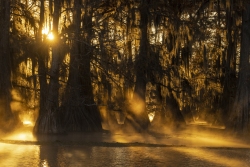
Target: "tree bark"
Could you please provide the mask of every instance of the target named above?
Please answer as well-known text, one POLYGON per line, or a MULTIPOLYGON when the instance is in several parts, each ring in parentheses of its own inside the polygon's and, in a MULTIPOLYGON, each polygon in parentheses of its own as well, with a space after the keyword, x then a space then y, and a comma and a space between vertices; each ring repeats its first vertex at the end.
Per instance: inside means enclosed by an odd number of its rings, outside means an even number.
MULTIPOLYGON (((51 133, 60 133, 63 131, 62 130, 58 113, 59 101, 58 103, 59 97, 59 74, 60 60, 59 49, 58 28, 59 21, 60 5, 60 0, 54 0, 53 24, 53 33, 54 37, 53 41, 49 41, 47 42, 51 42, 52 52, 52 59, 50 72, 49 74, 50 78, 50 82, 49 82, 47 94, 45 98, 45 106, 42 106, 43 111, 40 110, 39 116, 37 122, 36 127, 35 129, 36 133, 44 134, 51 133)), ((46 88, 45 90, 42 91, 46 91, 46 88)))
POLYGON ((236 73, 233 69, 231 63, 232 65, 232 58, 234 55, 233 45, 234 45, 232 33, 233 21, 231 8, 228 7, 226 10, 226 16, 227 38, 227 42, 228 44, 226 49, 226 53, 225 60, 222 61, 225 61, 224 68, 225 69, 223 75, 224 79, 223 86, 223 90, 222 99, 223 97, 222 103, 223 113, 225 117, 224 121, 225 123, 227 122, 226 118, 228 118, 229 111, 232 106, 232 101, 231 97, 234 96, 230 93, 232 92, 231 88, 237 85, 233 85, 234 82, 231 82, 231 80, 236 78, 231 77, 236 73))
POLYGON ((12 113, 10 105, 11 101, 11 63, 9 43, 9 39, 10 21, 10 1, 2 0, 0 2, 0 55, 0 128, 2 128, 6 130, 10 128, 11 127, 10 122, 14 117, 13 113, 12 113))
POLYGON ((93 56, 93 48, 91 44, 91 39, 93 35, 92 17, 93 13, 93 8, 90 4, 91 0, 86 0, 85 3, 85 13, 83 19, 83 29, 85 33, 85 35, 83 38, 84 42, 82 44, 81 49, 83 50, 80 59, 81 62, 79 67, 80 75, 80 83, 81 87, 80 94, 81 92, 81 97, 83 97, 83 102, 87 110, 89 116, 89 120, 87 121, 93 121, 94 123, 93 128, 97 130, 98 130, 102 129, 101 122, 101 118, 100 113, 97 106, 94 101, 93 90, 92 86, 91 73, 91 68, 90 64, 91 60, 91 56, 93 56))
POLYGON ((135 66, 135 71, 136 79, 133 98, 132 104, 132 108, 130 110, 130 115, 132 116, 134 125, 135 125, 136 129, 141 130, 147 130, 148 127, 150 123, 146 109, 145 97, 147 80, 146 76, 148 75, 146 74, 147 68, 147 58, 149 55, 149 51, 148 30, 148 23, 149 21, 148 16, 149 10, 148 12, 149 5, 147 1, 143 0, 142 0, 139 8, 140 12, 140 24, 141 36, 140 41, 139 54, 136 59, 135 66))
POLYGON ((72 42, 72 48, 70 58, 70 65, 69 78, 67 84, 67 88, 64 101, 61 108, 61 112, 63 112, 63 121, 65 125, 65 129, 68 131, 99 131, 102 129, 101 122, 101 117, 96 104, 95 104, 93 95, 92 86, 90 67, 90 63, 92 54, 91 42, 92 26, 92 8, 89 3, 89 0, 85 1, 85 11, 83 21, 83 31, 84 35, 82 35, 81 28, 81 10, 82 2, 78 0, 74 0, 73 24, 74 30, 74 39, 72 42))
POLYGON ((234 130, 240 132, 248 132, 249 128, 249 104, 250 100, 249 95, 249 84, 250 86, 249 77, 249 67, 250 39, 250 8, 250 3, 247 3, 247 4, 243 10, 242 21, 242 25, 241 46, 240 60, 239 75, 239 80, 236 94, 236 98, 234 104, 233 111, 232 109, 231 114, 230 121, 232 122, 234 130))

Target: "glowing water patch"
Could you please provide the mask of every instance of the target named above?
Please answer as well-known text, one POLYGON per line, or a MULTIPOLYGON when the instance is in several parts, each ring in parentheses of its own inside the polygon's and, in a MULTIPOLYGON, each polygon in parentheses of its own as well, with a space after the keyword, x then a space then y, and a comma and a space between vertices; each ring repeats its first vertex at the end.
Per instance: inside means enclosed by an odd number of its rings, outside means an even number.
POLYGON ((41 166, 44 167, 48 167, 49 165, 47 161, 48 160, 42 160, 41 162, 41 166))

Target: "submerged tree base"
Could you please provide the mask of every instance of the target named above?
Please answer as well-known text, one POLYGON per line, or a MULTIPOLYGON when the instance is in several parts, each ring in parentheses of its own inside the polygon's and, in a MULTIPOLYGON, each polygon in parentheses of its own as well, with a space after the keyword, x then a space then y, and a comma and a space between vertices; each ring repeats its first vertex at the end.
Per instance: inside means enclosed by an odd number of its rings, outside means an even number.
POLYGON ((61 121, 59 115, 54 112, 50 112, 46 114, 40 116, 36 122, 33 132, 36 134, 59 134, 64 132, 62 128, 61 121))
POLYGON ((70 105, 63 106, 60 108, 60 112, 62 116, 63 129, 64 128, 66 132, 95 132, 102 131, 102 128, 100 114, 96 105, 91 106, 87 106, 83 104, 81 105, 76 106, 70 105))

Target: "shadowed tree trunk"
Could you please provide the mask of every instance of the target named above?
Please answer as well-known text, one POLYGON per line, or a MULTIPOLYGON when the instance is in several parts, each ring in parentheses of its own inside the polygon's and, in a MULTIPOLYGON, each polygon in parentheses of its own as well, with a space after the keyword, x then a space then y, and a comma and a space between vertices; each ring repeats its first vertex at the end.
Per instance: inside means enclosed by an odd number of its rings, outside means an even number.
MULTIPOLYGON (((173 127, 178 127, 179 125, 183 125, 185 124, 185 120, 184 117, 181 112, 180 107, 177 101, 174 97, 173 92, 173 88, 171 86, 170 82, 169 83, 168 81, 167 88, 169 92, 167 96, 166 97, 166 107, 164 112, 170 117, 166 118, 168 117, 165 118, 168 125, 172 126, 173 127)), ((171 78, 170 74, 168 74, 168 78, 169 82, 171 79, 171 78)))
POLYGON ((99 131, 102 129, 101 122, 101 118, 97 106, 94 102, 94 100, 91 82, 90 63, 91 58, 92 54, 91 42, 92 26, 92 9, 90 5, 88 0, 85 1, 84 7, 83 27, 84 35, 82 34, 81 29, 81 20, 82 22, 81 14, 81 10, 82 2, 78 0, 74 0, 73 24, 74 30, 74 34, 72 44, 72 48, 70 58, 70 65, 69 78, 67 84, 67 89, 65 94, 65 98, 61 108, 61 111, 63 115, 63 120, 66 131, 99 131))
POLYGON ((87 121, 90 123, 92 122, 92 126, 93 130, 100 130, 102 129, 101 124, 101 119, 99 111, 97 106, 94 101, 93 90, 92 86, 91 73, 91 69, 90 65, 91 59, 93 55, 93 46, 91 46, 91 39, 93 36, 92 18, 93 12, 93 8, 90 3, 94 2, 90 0, 86 0, 84 6, 85 4, 85 13, 83 19, 83 30, 85 34, 83 38, 84 41, 81 46, 82 52, 80 59, 81 62, 79 67, 80 75, 80 83, 81 87, 80 92, 80 96, 83 97, 83 103, 86 109, 87 109, 88 119, 87 121))
POLYGON ((149 17, 148 19, 149 9, 148 11, 149 6, 148 2, 145 0, 141 0, 141 4, 139 8, 140 14, 140 26, 141 34, 140 41, 139 54, 136 59, 135 66, 135 71, 136 79, 134 92, 131 111, 130 110, 130 115, 132 116, 135 127, 139 130, 146 130, 148 127, 150 122, 149 121, 148 115, 146 111, 145 95, 146 91, 147 77, 146 70, 147 72, 147 58, 149 55, 149 48, 148 33, 148 29, 149 17))
POLYGON ((10 107, 11 97, 11 63, 9 43, 9 39, 10 21, 10 1, 2 0, 0 2, 0 128, 6 130, 11 127, 11 121, 14 117, 10 107))
POLYGON ((250 75, 249 71, 249 67, 250 39, 250 3, 247 3, 247 4, 243 10, 242 23, 241 47, 240 59, 239 76, 239 81, 235 100, 233 109, 231 114, 230 121, 232 121, 234 130, 238 132, 248 132, 249 134, 249 104, 250 100, 249 95, 250 84, 249 79, 250 75))
POLYGON ((46 51, 46 47, 44 43, 43 42, 44 39, 43 38, 42 30, 44 25, 44 17, 45 11, 44 4, 44 0, 41 0, 40 11, 40 16, 38 32, 36 37, 38 54, 37 56, 38 62, 38 72, 39 76, 40 94, 39 109, 38 118, 37 120, 33 131, 36 133, 38 132, 38 127, 39 127, 41 123, 40 121, 42 117, 46 112, 45 107, 46 98, 47 90, 46 72, 45 63, 46 51))
POLYGON ((40 98, 39 105, 40 103, 39 114, 42 115, 45 111, 45 106, 47 90, 46 71, 45 62, 45 58, 47 54, 47 47, 43 42, 43 36, 42 31, 44 24, 44 17, 45 13, 44 4, 44 0, 41 0, 40 11, 40 16, 39 27, 36 39, 37 43, 38 51, 38 56, 37 54, 38 60, 38 72, 39 76, 40 94, 40 98))
POLYGON ((46 96, 45 105, 46 106, 42 106, 43 111, 40 110, 39 116, 36 124, 35 131, 37 133, 43 134, 44 133, 58 133, 62 132, 58 113, 59 87, 59 74, 60 60, 59 49, 58 28, 59 19, 60 7, 60 0, 54 0, 53 23, 53 33, 54 37, 53 41, 49 41, 51 42, 52 52, 52 59, 50 73, 49 72, 50 81, 48 87, 48 91, 46 96))
POLYGON ((128 9, 127 21, 126 26, 127 26, 126 35, 127 36, 126 43, 126 50, 127 54, 126 63, 126 74, 125 74, 127 78, 125 79, 124 86, 124 91, 125 97, 128 102, 131 101, 131 96, 133 92, 133 88, 134 82, 133 84, 134 79, 133 70, 133 63, 132 56, 133 58, 132 51, 132 36, 131 34, 133 30, 132 29, 132 21, 136 21, 132 19, 134 18, 133 17, 134 13, 135 12, 133 6, 131 9, 130 2, 126 2, 126 5, 128 9))
POLYGON ((223 57, 224 64, 223 79, 224 79, 223 86, 223 91, 222 98, 223 98, 222 102, 223 114, 225 115, 224 120, 225 124, 227 122, 228 114, 229 116, 229 111, 232 106, 232 99, 231 97, 233 96, 231 92, 232 92, 232 87, 236 86, 232 80, 235 79, 235 73, 236 73, 232 67, 233 56, 235 55, 235 51, 233 50, 234 42, 236 40, 234 40, 232 35, 234 30, 231 29, 236 25, 233 25, 232 7, 227 7, 226 12, 226 23, 227 33, 226 37, 227 41, 227 47, 225 53, 225 54, 223 57))

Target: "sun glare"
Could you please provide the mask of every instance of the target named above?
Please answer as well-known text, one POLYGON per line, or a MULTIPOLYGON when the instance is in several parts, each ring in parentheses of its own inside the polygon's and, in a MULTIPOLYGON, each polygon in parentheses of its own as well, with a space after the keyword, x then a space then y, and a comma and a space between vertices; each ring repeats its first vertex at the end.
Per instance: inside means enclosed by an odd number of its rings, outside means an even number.
POLYGON ((49 40, 53 40, 54 38, 54 36, 52 32, 50 32, 47 36, 47 37, 49 40))
POLYGON ((42 34, 47 35, 49 32, 50 31, 46 28, 45 28, 43 29, 42 30, 42 34))
POLYGON ((54 40, 54 35, 51 31, 50 32, 48 28, 44 28, 43 30, 42 28, 42 34, 45 35, 48 40, 54 40))

